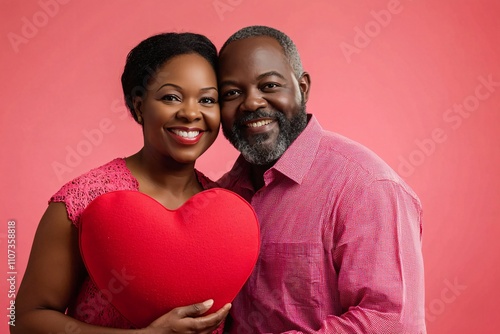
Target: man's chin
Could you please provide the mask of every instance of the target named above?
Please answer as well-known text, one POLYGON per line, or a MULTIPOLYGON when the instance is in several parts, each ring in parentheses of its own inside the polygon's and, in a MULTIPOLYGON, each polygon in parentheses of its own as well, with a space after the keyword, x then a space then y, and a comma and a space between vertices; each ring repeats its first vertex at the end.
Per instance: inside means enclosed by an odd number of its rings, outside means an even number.
POLYGON ((238 133, 232 132, 228 133, 224 131, 224 135, 228 140, 242 155, 249 163, 262 166, 271 164, 277 160, 281 156, 283 152, 277 152, 278 144, 278 138, 271 133, 265 133, 249 136, 245 133, 239 132, 238 133))
POLYGON ((274 137, 276 136, 270 136, 270 134, 264 133, 266 134, 262 134, 251 136, 246 137, 244 140, 247 144, 256 148, 260 151, 269 151, 273 150, 276 146, 276 142, 277 138, 274 137))

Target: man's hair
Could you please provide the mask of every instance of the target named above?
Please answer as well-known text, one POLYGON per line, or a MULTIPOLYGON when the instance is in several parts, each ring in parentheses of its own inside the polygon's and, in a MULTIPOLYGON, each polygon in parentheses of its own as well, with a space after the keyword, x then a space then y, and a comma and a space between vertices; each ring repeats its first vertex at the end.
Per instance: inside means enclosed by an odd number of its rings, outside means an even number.
POLYGON ((303 69, 301 59, 296 46, 289 36, 282 32, 274 28, 256 25, 254 26, 249 26, 241 29, 229 37, 220 50, 219 54, 222 54, 225 48, 230 44, 235 41, 253 37, 260 37, 265 36, 273 38, 280 44, 283 49, 284 54, 289 62, 297 79, 303 74, 303 69))
POLYGON ((168 61, 177 56, 188 54, 198 54, 207 60, 217 73, 217 51, 214 45, 206 36, 194 33, 186 32, 180 33, 170 32, 154 35, 144 40, 131 50, 127 56, 123 73, 121 77, 122 87, 126 104, 135 120, 137 121, 137 116, 134 110, 133 98, 137 96, 144 96, 148 82, 156 73, 156 71, 168 61))

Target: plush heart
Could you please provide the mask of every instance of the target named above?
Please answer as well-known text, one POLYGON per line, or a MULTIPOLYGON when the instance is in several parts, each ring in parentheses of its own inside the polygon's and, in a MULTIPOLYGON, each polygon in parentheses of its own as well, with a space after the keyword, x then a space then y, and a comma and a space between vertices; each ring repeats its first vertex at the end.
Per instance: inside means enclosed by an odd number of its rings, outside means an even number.
POLYGON ((251 273, 256 262, 260 244, 258 221, 252 207, 239 196, 225 189, 214 188, 196 194, 177 210, 169 210, 148 195, 135 191, 115 191, 100 196, 90 203, 81 216, 79 240, 83 260, 91 278, 107 299, 137 328, 143 328, 162 315, 174 308, 213 299, 214 304, 207 314, 214 312, 227 303, 232 301, 251 273))

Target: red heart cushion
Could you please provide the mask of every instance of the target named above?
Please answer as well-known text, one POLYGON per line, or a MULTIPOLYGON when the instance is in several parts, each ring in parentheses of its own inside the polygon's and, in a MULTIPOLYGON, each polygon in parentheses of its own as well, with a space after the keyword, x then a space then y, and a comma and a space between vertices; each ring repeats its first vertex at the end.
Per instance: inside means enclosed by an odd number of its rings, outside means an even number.
POLYGON ((137 328, 143 328, 159 317, 174 308, 213 299, 214 304, 207 314, 216 311, 225 304, 232 301, 251 273, 256 262, 260 244, 258 221, 252 207, 238 195, 224 189, 214 188, 196 194, 177 210, 168 210, 148 195, 135 191, 114 191, 98 197, 82 212, 79 236, 80 248, 85 265, 91 278, 107 299, 137 328))

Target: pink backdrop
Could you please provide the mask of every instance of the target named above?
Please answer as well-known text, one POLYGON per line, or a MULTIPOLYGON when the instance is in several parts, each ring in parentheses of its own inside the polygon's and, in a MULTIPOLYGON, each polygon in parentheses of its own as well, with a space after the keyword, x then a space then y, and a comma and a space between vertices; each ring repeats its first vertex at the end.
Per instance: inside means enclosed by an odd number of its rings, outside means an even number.
MULTIPOLYGON (((497 333, 500 326, 497 304, 500 294, 497 285, 500 280, 499 205, 500 39, 500 3, 495 0, 444 0, 272 1, 243 0, 167 1, 162 0, 134 1, 2 0, 0 17, 1 51, 1 161, 0 229, 1 267, 7 279, 13 276, 17 289, 25 269, 33 236, 48 199, 65 182, 92 168, 116 157, 132 154, 141 147, 141 129, 128 116, 123 106, 119 79, 127 52, 143 38, 162 31, 193 31, 206 34, 219 47, 230 34, 241 27, 253 24, 271 25, 288 33, 297 43, 306 69, 312 76, 312 94, 307 109, 317 116, 325 128, 341 133, 368 146, 399 171, 420 196, 425 210, 424 233, 424 253, 426 269, 426 317, 429 333, 497 333), (16 251, 14 268, 9 268, 7 246, 13 235, 9 235, 9 222, 15 222, 16 251)), ((210 177, 216 178, 229 169, 237 154, 221 135, 215 144, 199 162, 198 167, 210 177)), ((1 311, 8 316, 10 282, 3 278, 0 282, 1 311)), ((3 316, 0 332, 6 332, 8 318, 3 316)))

